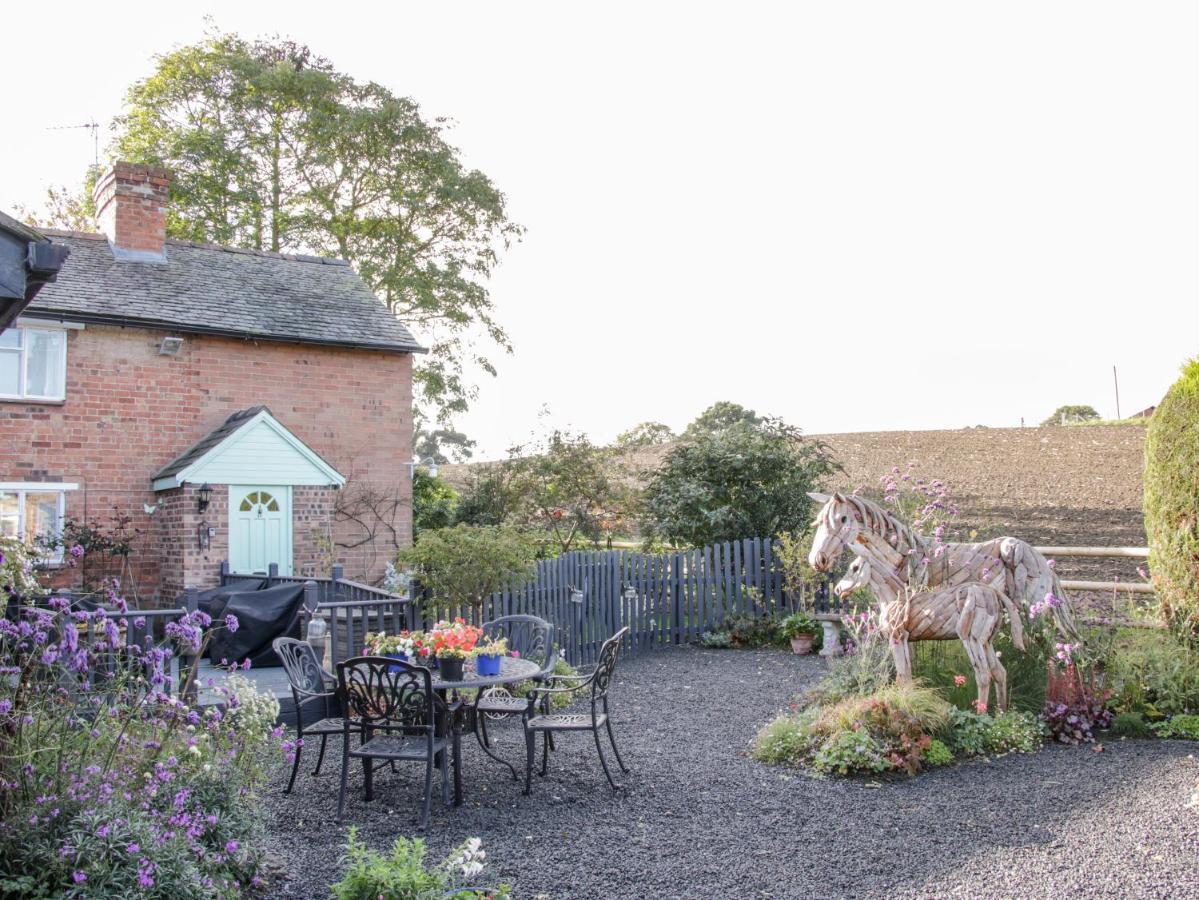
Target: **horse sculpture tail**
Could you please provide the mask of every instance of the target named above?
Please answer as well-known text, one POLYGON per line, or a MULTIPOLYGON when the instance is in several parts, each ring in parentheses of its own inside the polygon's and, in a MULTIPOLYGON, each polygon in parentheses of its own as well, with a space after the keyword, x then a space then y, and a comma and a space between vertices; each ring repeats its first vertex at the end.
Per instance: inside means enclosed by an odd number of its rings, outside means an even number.
POLYGON ((1059 632, 1069 639, 1077 643, 1082 639, 1078 630, 1069 601, 1060 579, 1051 569, 1051 591, 1054 597, 1060 601, 1052 610, 1053 619, 1059 632))
POLYGON ((1005 538, 1000 545, 1000 556, 1005 566, 1004 591, 1009 598, 1026 611, 1033 604, 1045 600, 1047 594, 1051 594, 1058 602, 1051 607, 1051 613, 1056 629, 1065 639, 1076 643, 1081 640, 1067 596, 1060 579, 1043 555, 1025 541, 1013 538, 1005 538))

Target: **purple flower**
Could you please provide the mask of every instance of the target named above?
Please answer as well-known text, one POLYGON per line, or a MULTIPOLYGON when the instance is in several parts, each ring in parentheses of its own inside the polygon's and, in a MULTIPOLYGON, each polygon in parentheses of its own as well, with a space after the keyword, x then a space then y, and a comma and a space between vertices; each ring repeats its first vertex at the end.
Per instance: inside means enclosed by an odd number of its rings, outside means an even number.
POLYGON ((87 877, 86 873, 80 870, 76 870, 73 874, 73 879, 75 883, 81 883, 87 881, 87 877))
POLYGON ((225 848, 226 853, 233 854, 239 849, 240 845, 237 840, 231 840, 226 843, 225 848))
POLYGON ((85 555, 85 549, 79 544, 75 544, 70 547, 69 553, 73 558, 77 560, 81 558, 85 555))
POLYGON ((237 617, 232 614, 225 615, 225 626, 230 633, 234 633, 238 630, 239 624, 237 617))

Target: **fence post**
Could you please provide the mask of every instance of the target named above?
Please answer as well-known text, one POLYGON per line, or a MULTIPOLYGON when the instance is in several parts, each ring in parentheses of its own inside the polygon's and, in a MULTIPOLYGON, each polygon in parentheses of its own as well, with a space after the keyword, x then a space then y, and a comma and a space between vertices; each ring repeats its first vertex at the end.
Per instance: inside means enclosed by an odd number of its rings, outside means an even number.
POLYGON ((338 583, 344 578, 344 567, 340 564, 334 564, 331 568, 331 573, 329 587, 330 600, 334 601, 338 601, 342 599, 342 592, 338 583))
POLYGON ((270 563, 268 566, 268 575, 267 586, 270 588, 279 577, 279 567, 278 563, 270 563))
POLYGON ((226 585, 228 576, 230 575, 231 570, 229 561, 226 559, 221 562, 220 569, 220 585, 222 586, 226 585))
POLYGON ((680 555, 677 550, 671 556, 671 577, 673 641, 676 645, 681 643, 682 602, 682 591, 680 565, 680 555))
MULTIPOLYGON (((198 666, 200 660, 197 656, 189 654, 180 658, 178 669, 178 678, 186 680, 193 666, 198 666)), ((188 614, 195 612, 198 608, 198 593, 195 587, 186 587, 184 593, 184 607, 188 614)), ((198 697, 198 678, 191 678, 186 693, 179 698, 184 702, 190 704, 196 704, 198 697)), ((89 622, 89 630, 92 623, 89 622)))

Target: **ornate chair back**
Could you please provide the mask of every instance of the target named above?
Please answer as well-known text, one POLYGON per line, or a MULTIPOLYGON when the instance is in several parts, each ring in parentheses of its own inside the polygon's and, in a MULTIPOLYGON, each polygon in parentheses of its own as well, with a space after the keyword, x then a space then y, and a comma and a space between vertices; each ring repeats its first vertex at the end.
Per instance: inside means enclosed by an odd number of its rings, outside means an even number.
POLYGON ((430 670, 386 657, 358 657, 337 663, 339 692, 348 714, 359 719, 367 733, 376 730, 414 735, 427 735, 430 741, 434 736, 438 715, 445 711, 445 703, 433 690, 430 670))
POLYGON ((626 626, 604 642, 600 649, 599 658, 591 680, 592 696, 593 702, 605 698, 609 688, 616 666, 622 641, 630 632, 630 628, 626 626))
POLYGON ((326 681, 332 676, 322 668, 312 646, 306 642, 281 636, 272 642, 272 647, 280 660, 288 679, 297 713, 297 719, 302 724, 338 714, 336 700, 336 693, 326 681), (316 706, 315 712, 309 709, 316 706))
POLYGON ((518 652, 521 658, 537 663, 540 667, 542 676, 552 673, 556 660, 556 649, 554 645, 554 626, 546 620, 530 615, 509 615, 484 623, 482 627, 485 636, 490 639, 507 638, 509 650, 518 652))

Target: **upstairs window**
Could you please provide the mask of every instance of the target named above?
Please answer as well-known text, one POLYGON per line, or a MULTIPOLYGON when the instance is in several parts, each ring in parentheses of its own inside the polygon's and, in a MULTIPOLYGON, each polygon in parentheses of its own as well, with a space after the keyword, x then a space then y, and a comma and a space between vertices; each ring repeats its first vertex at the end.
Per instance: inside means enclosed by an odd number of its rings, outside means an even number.
POLYGON ((65 399, 66 354, 66 332, 59 329, 32 328, 23 326, 0 331, 0 399, 45 400, 57 401, 65 399))

